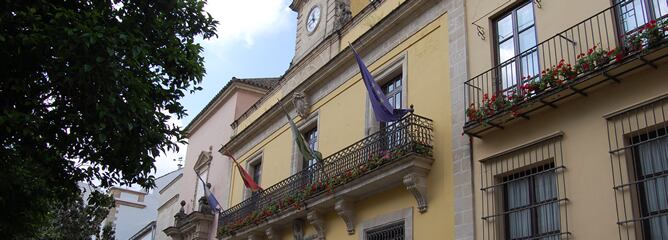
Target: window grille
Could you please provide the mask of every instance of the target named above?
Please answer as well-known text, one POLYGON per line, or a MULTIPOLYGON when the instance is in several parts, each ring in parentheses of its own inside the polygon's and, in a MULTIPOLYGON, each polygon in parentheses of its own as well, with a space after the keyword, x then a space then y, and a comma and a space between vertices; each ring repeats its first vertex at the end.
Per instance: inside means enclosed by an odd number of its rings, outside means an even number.
POLYGON ((566 196, 563 157, 561 140, 562 134, 558 133, 539 140, 481 160, 481 185, 482 221, 481 226, 483 239, 569 239, 566 204, 568 200, 566 196))
POLYGON ((405 226, 404 221, 400 221, 402 222, 393 223, 370 230, 366 232, 366 240, 405 240, 405 226))
POLYGON ((666 116, 668 109, 668 95, 648 101, 638 106, 629 108, 607 117, 611 161, 613 174, 613 180, 620 239, 668 239, 668 120, 666 116))

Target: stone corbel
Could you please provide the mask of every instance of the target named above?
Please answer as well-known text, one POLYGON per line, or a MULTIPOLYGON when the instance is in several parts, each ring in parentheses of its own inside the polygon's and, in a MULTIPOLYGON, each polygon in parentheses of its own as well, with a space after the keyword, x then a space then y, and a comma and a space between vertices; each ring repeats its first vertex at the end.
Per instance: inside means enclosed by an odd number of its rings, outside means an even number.
POLYGON ((344 199, 340 199, 336 201, 335 206, 335 210, 338 215, 342 218, 346 225, 348 234, 353 235, 355 231, 354 226, 354 213, 353 209, 349 200, 344 199))
POLYGON ((427 199, 427 180, 425 174, 415 173, 411 173, 403 177, 403 182, 406 188, 415 198, 417 202, 418 210, 421 214, 427 211, 428 204, 427 199))
POLYGON ((267 238, 267 239, 271 240, 278 239, 281 237, 277 234, 276 229, 272 228, 274 227, 270 227, 266 229, 265 230, 265 234, 267 238))
POLYGON ((324 219, 320 213, 316 210, 312 210, 307 213, 307 219, 310 224, 315 228, 319 240, 324 240, 325 238, 325 223, 324 219))
POLYGON ((259 240, 263 238, 259 235, 260 234, 255 233, 253 233, 248 236, 248 240, 259 240))
POLYGON ((304 236, 304 230, 303 232, 304 226, 304 221, 301 219, 297 219, 295 220, 294 220, 292 229, 293 231, 293 238, 296 240, 303 240, 304 236))

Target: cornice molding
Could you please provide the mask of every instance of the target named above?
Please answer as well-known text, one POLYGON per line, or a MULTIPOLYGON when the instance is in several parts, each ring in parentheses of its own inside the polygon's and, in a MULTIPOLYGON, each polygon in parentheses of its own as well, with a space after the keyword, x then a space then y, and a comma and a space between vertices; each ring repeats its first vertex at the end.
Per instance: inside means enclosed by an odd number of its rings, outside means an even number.
POLYGON ((243 82, 235 81, 232 79, 228 86, 223 87, 219 93, 198 113, 184 129, 187 137, 193 136, 192 133, 196 132, 220 107, 226 103, 228 99, 240 90, 245 90, 251 92, 262 94, 268 93, 268 91, 259 87, 244 83, 243 82))

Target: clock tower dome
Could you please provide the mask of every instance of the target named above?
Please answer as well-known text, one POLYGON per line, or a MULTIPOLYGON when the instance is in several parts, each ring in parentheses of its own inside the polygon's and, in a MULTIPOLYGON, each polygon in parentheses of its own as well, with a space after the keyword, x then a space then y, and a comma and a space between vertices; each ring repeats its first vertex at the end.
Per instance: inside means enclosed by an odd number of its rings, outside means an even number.
POLYGON ((298 13, 297 24, 295 54, 292 62, 295 63, 300 60, 309 52, 325 39, 329 35, 337 31, 351 16, 349 8, 350 0, 294 0, 289 8, 298 13))

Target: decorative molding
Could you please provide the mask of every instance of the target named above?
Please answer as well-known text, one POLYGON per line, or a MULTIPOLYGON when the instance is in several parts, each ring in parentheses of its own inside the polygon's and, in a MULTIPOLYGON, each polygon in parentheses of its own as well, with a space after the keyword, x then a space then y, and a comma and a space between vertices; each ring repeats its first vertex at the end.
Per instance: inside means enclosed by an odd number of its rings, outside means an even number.
POLYGON ((366 240, 367 238, 366 234, 368 230, 383 226, 389 224, 401 221, 405 222, 404 223, 404 240, 413 240, 413 207, 398 210, 372 218, 360 223, 360 227, 359 240, 366 240))
POLYGON ((314 227, 317 233, 318 237, 319 240, 324 240, 325 238, 325 229, 326 231, 325 225, 325 221, 322 215, 316 210, 312 210, 307 213, 307 219, 310 224, 314 227))
POLYGON ((296 240, 303 240, 304 238, 304 226, 305 224, 303 219, 295 219, 293 222, 292 231, 293 229, 293 238, 296 240))
POLYGON ((271 226, 266 229, 265 230, 265 234, 267 239, 272 240, 276 239, 280 239, 281 237, 277 232, 277 231, 273 226, 272 228, 271 226))
POLYGON ((334 27, 334 31, 337 31, 343 27, 348 22, 352 19, 352 14, 350 8, 350 0, 335 0, 335 14, 334 27))
POLYGON ((354 213, 353 209, 352 204, 349 200, 345 199, 338 199, 335 204, 335 209, 336 213, 340 216, 345 223, 347 228, 347 231, 349 235, 353 235, 355 232, 354 217, 354 213))
POLYGON ((198 240, 205 240, 209 239, 210 232, 215 230, 211 228, 211 226, 214 220, 214 215, 209 213, 197 212, 193 212, 187 215, 184 212, 185 201, 181 201, 181 210, 175 216, 175 221, 174 226, 170 226, 162 231, 172 239, 181 240, 179 239, 198 240))
POLYGON ((426 175, 417 173, 411 173, 404 176, 403 180, 404 186, 405 184, 407 190, 414 196, 417 202, 418 206, 418 211, 421 213, 426 213, 428 205, 427 198, 427 182, 426 175))
POLYGON ((310 113, 310 106, 308 100, 307 100, 305 92, 301 91, 297 91, 293 93, 292 101, 295 107, 297 113, 302 119, 306 119, 309 117, 310 113))
POLYGON ((209 164, 213 157, 212 154, 212 146, 209 146, 209 151, 201 151, 194 166, 194 169, 197 171, 201 170, 203 167, 209 164))

